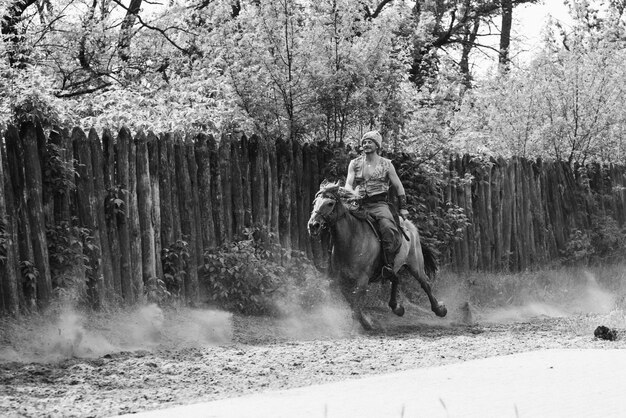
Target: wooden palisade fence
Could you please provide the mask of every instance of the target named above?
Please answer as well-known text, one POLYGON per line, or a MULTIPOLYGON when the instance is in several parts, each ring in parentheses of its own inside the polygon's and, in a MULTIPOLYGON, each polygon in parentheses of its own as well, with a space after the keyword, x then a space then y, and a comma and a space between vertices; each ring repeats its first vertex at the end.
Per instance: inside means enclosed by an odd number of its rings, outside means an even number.
MULTIPOLYGON (((180 293, 192 304, 199 298, 199 275, 205 250, 240 238, 243 228, 261 224, 273 232, 284 248, 305 251, 309 257, 319 257, 319 247, 307 237, 306 224, 315 194, 322 179, 344 179, 351 150, 340 143, 303 144, 293 141, 267 139, 235 133, 224 133, 218 141, 211 135, 152 134, 139 131, 134 136, 124 127, 115 135, 107 129, 100 134, 93 130, 53 128, 47 135, 38 123, 26 122, 19 128, 10 126, 0 139, 2 158, 0 170, 0 311, 11 313, 36 305, 43 307, 50 301, 54 286, 48 251, 50 226, 66 225, 76 241, 82 239, 82 255, 74 266, 88 281, 88 293, 95 307, 118 303, 135 303, 143 294, 145 285, 165 274, 161 255, 183 240, 187 243, 188 260, 180 293), (54 167, 74 167, 74 171, 53 172, 54 167)), ((455 204, 464 209, 471 222, 460 241, 449 248, 441 261, 461 270, 519 270, 558 257, 573 229, 588 227, 592 211, 614 215, 623 226, 626 200, 624 167, 594 167, 589 182, 567 164, 534 162, 524 159, 477 161, 467 156, 450 159, 450 172, 473 175, 473 181, 452 186, 437 194, 437 205, 455 204), (593 192, 602 196, 599 206, 593 192)))

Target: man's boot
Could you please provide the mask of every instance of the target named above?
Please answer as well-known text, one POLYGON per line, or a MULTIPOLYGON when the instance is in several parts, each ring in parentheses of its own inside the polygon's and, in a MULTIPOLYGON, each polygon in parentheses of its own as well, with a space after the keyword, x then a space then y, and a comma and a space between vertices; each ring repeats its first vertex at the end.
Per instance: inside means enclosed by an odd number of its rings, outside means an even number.
POLYGON ((395 277, 395 273, 393 267, 394 266, 395 252, 384 251, 384 264, 382 268, 381 275, 384 280, 393 280, 395 277))

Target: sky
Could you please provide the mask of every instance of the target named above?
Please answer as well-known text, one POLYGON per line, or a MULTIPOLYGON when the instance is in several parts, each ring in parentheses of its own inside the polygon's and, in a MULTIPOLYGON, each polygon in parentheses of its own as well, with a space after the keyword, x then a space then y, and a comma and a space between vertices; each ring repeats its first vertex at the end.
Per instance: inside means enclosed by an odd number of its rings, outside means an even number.
MULTIPOLYGON (((571 19, 568 12, 568 7, 564 4, 563 0, 544 0, 538 4, 530 4, 518 6, 513 10, 512 49, 514 50, 513 57, 514 61, 525 63, 529 62, 535 54, 536 49, 540 46, 543 32, 550 19, 557 20, 567 26, 571 19)), ((497 69, 497 54, 493 50, 488 57, 474 55, 474 73, 479 77, 497 69)), ((499 34, 493 36, 490 41, 490 45, 496 49, 499 47, 499 34)))
POLYGON ((513 14, 513 30, 518 37, 522 38, 526 38, 529 48, 540 43, 542 32, 550 18, 557 20, 565 24, 572 20, 570 19, 567 6, 564 5, 563 0, 544 0, 541 4, 523 5, 514 9, 513 14))

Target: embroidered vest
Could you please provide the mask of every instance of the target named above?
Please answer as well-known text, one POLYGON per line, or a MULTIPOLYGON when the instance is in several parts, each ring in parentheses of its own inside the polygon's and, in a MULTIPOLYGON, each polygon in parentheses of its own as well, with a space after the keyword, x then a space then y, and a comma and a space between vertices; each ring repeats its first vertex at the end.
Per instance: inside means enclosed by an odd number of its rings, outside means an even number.
POLYGON ((391 165, 391 160, 381 157, 379 159, 378 163, 372 172, 369 179, 365 179, 363 175, 366 159, 364 155, 362 155, 353 160, 353 164, 355 172, 355 187, 359 192, 360 197, 363 198, 383 193, 387 194, 390 186, 389 177, 389 172, 391 165))

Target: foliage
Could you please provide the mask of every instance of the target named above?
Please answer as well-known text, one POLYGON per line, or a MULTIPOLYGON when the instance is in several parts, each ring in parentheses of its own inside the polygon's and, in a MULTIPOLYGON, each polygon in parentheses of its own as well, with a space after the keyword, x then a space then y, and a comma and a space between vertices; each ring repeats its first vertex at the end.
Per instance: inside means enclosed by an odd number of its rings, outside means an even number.
POLYGON ((491 155, 539 157, 582 163, 593 160, 609 162, 621 161, 625 151, 622 139, 626 120, 626 86, 623 62, 626 56, 623 14, 611 6, 600 12, 592 2, 572 1, 571 6, 574 23, 569 31, 555 22, 548 28, 542 49, 531 63, 511 72, 505 77, 497 76, 481 84, 464 96, 460 110, 452 122, 453 143, 461 149, 473 152, 479 151, 491 155))
POLYGON ((147 279, 144 285, 144 293, 147 301, 153 303, 160 305, 169 302, 173 299, 173 295, 168 289, 165 281, 157 278, 158 277, 152 277, 147 279))
POLYGON ((311 308, 322 300, 322 295, 329 285, 320 279, 313 267, 302 252, 293 252, 287 255, 286 250, 275 243, 275 239, 265 226, 258 226, 251 228, 245 228, 243 232, 245 239, 208 251, 204 255, 205 263, 201 271, 201 276, 211 301, 224 309, 252 315, 277 315, 294 306, 305 309, 311 308))
POLYGON ((567 264, 579 265, 612 263, 621 260, 626 249, 626 228, 620 227, 617 221, 613 218, 609 216, 592 215, 591 220, 591 227, 586 230, 577 229, 570 232, 570 237, 563 252, 563 261, 567 264))
POLYGON ((227 244, 218 249, 207 251, 204 256, 205 263, 201 273, 210 299, 224 309, 255 315, 271 313, 272 309, 269 299, 272 293, 278 289, 280 277, 285 271, 283 267, 269 258, 271 254, 269 249, 264 246, 262 241, 255 241, 252 231, 243 231, 247 235, 247 239, 227 244))
POLYGON ((93 253, 98 251, 93 241, 92 231, 88 228, 79 227, 67 222, 61 222, 52 226, 48 226, 46 233, 51 274, 54 290, 60 295, 63 300, 70 300, 75 302, 82 301, 86 296, 86 278, 92 276, 97 267, 98 257, 93 253))
POLYGON ((47 140, 46 145, 46 158, 44 162, 42 180, 43 180, 44 194, 48 196, 61 196, 65 195, 76 188, 73 180, 76 173, 72 158, 68 162, 61 156, 65 150, 59 146, 47 140))
POLYGON ((188 263, 190 255, 188 242, 183 240, 177 240, 168 247, 163 249, 161 259, 163 267, 164 279, 162 284, 158 281, 154 283, 151 290, 156 292, 155 297, 171 296, 176 298, 183 297, 184 283, 188 263), (164 289, 161 288, 164 284, 164 289))
POLYGON ((22 281, 22 285, 23 291, 25 296, 30 299, 31 303, 34 303, 36 296, 37 281, 40 273, 33 263, 29 261, 23 259, 19 264, 22 281))
POLYGON ((463 232, 469 221, 463 209, 444 199, 446 189, 471 180, 467 178, 462 179, 455 173, 444 176, 447 171, 442 160, 435 160, 422 161, 410 154, 402 154, 394 159, 398 174, 406 191, 410 219, 414 221, 420 232, 422 241, 430 248, 435 249, 441 252, 455 242, 463 238, 463 232))
POLYGON ((126 214, 126 209, 125 202, 122 195, 128 194, 128 190, 124 189, 119 186, 115 186, 107 190, 107 195, 105 199, 105 215, 106 219, 110 222, 117 221, 124 221, 126 214))

